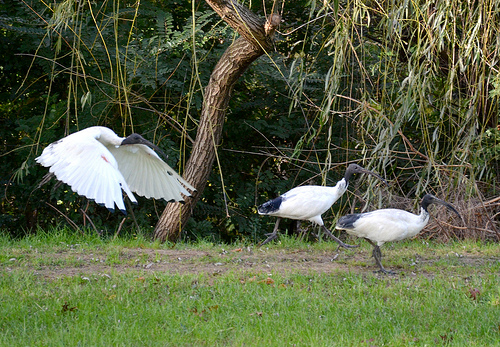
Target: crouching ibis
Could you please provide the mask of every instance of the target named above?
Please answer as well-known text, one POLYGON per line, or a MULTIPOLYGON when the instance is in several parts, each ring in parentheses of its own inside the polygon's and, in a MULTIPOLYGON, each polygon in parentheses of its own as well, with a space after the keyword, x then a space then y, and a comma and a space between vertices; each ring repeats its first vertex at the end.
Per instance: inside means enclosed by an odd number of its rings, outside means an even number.
POLYGON ((184 198, 181 194, 188 196, 192 195, 185 189, 196 190, 158 156, 157 152, 164 156, 163 152, 156 146, 139 135, 134 133, 124 138, 120 137, 107 127, 95 126, 71 134, 51 144, 45 148, 40 156, 35 161, 45 167, 49 167, 49 171, 59 180, 67 184, 77 193, 90 199, 112 211, 116 205, 121 211, 125 213, 122 189, 133 203, 137 202, 132 191, 147 198, 164 199, 170 202, 182 202, 184 198))
POLYGON ((420 214, 418 215, 399 209, 383 209, 357 214, 351 214, 341 217, 337 222, 336 229, 340 230, 344 230, 351 235, 366 239, 373 247, 372 255, 380 269, 381 272, 388 274, 394 274, 394 272, 386 270, 381 263, 382 254, 380 248, 385 242, 397 241, 412 237, 418 234, 427 224, 429 220, 428 205, 433 204, 442 204, 462 218, 456 210, 451 204, 436 197, 430 194, 428 194, 423 197, 421 204, 420 214))
POLYGON ((324 230, 326 234, 337 242, 341 246, 347 248, 359 247, 346 244, 333 235, 325 226, 321 216, 325 212, 344 194, 348 187, 349 180, 354 173, 366 173, 375 176, 387 185, 387 182, 377 174, 366 169, 356 164, 350 164, 347 169, 343 178, 333 187, 309 185, 296 187, 276 198, 264 203, 258 207, 258 214, 263 215, 278 216, 273 232, 265 235, 269 237, 261 244, 261 246, 266 244, 277 237, 277 231, 281 218, 288 218, 296 220, 308 220, 319 225, 324 230))

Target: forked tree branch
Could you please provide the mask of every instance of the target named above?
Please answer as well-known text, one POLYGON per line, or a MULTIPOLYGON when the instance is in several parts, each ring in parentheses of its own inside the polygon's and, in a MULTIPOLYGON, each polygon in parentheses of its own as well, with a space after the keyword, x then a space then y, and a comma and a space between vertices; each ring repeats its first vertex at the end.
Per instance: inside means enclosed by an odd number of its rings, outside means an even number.
POLYGON ((204 99, 197 134, 190 157, 187 161, 183 177, 197 189, 184 205, 177 203, 168 204, 157 224, 155 230, 155 238, 163 242, 167 240, 175 242, 179 239, 182 229, 189 218, 206 185, 216 156, 216 150, 220 143, 221 139, 224 120, 234 84, 252 63, 263 54, 273 49, 273 35, 282 18, 276 14, 272 14, 267 21, 260 18, 247 8, 232 0, 222 0, 216 1, 206 0, 209 5, 232 27, 241 35, 224 53, 215 67, 205 90, 204 99))

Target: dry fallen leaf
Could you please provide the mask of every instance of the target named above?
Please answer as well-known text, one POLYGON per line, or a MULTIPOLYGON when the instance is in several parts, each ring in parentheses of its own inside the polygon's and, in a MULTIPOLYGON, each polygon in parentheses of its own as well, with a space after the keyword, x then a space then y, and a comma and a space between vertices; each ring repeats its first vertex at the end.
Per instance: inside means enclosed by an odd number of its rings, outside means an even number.
POLYGON ((262 280, 257 283, 264 283, 270 285, 270 284, 274 284, 274 280, 272 278, 268 277, 264 280, 262 280))
POLYGON ((76 306, 72 307, 71 308, 67 302, 65 302, 62 306, 61 312, 63 313, 68 312, 74 312, 79 309, 76 306))
POLYGON ((245 284, 247 282, 254 282, 256 280, 256 276, 254 276, 252 277, 247 279, 243 278, 240 279, 240 283, 245 284))
POLYGON ((262 317, 263 313, 262 311, 257 311, 259 312, 251 313, 250 316, 256 315, 260 317, 262 317))
POLYGON ((189 311, 196 315, 200 317, 202 317, 205 312, 206 314, 206 310, 202 310, 201 312, 198 312, 198 310, 195 306, 193 309, 192 307, 189 311))
POLYGON ((481 295, 481 291, 480 293, 479 289, 475 288, 470 288, 469 291, 470 298, 474 300, 477 300, 480 295, 481 295))

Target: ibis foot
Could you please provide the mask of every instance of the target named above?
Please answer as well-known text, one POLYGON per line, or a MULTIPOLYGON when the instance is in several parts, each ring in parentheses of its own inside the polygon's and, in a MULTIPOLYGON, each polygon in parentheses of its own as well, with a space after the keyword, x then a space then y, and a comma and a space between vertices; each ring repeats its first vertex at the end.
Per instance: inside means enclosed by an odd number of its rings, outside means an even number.
POLYGON ((338 243, 340 247, 349 248, 356 248, 360 246, 358 245, 350 245, 343 242, 332 234, 323 224, 322 227, 325 232, 326 232, 329 237, 333 239, 338 243))
POLYGON ((379 246, 370 240, 367 239, 368 242, 372 244, 374 248, 373 247, 372 255, 380 269, 374 272, 380 272, 389 275, 396 275, 396 272, 391 271, 384 268, 381 262, 382 254, 379 246))
POLYGON ((261 247, 271 241, 277 238, 278 236, 278 229, 280 222, 281 218, 279 217, 278 217, 274 228, 272 233, 268 233, 264 235, 269 237, 262 243, 258 246, 261 247))
POLYGON ((397 275, 397 273, 393 271, 387 270, 384 268, 380 268, 382 269, 372 271, 375 273, 382 273, 388 275, 397 275))
POLYGON ((357 248, 360 246, 358 245, 353 245, 347 244, 337 239, 338 240, 336 240, 339 245, 339 247, 348 248, 357 248))
POLYGON ((278 235, 278 234, 274 232, 272 233, 268 233, 264 235, 269 237, 263 242, 258 246, 261 247, 266 244, 275 239, 277 239, 278 235))

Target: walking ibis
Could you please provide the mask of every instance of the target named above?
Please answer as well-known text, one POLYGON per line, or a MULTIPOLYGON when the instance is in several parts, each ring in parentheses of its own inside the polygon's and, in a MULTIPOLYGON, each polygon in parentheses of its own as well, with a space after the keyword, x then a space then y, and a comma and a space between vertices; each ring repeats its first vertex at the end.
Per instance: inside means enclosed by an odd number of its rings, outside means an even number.
POLYGON ((147 198, 164 199, 170 202, 183 202, 182 193, 186 196, 192 195, 185 189, 196 190, 181 177, 166 163, 159 157, 155 150, 164 156, 159 148, 139 135, 134 133, 124 138, 120 137, 109 128, 98 126, 94 126, 71 134, 51 144, 45 148, 40 156, 35 161, 45 167, 50 167, 49 171, 59 180, 69 185, 73 191, 90 199, 112 211, 116 205, 121 211, 125 213, 122 189, 133 203, 137 202, 132 191, 147 198))
POLYGON ((264 245, 272 240, 277 238, 277 231, 281 218, 288 218, 298 220, 308 220, 319 225, 326 233, 330 237, 336 241, 341 246, 346 248, 359 247, 346 244, 333 235, 325 226, 321 216, 325 212, 344 194, 347 189, 351 176, 356 173, 366 173, 375 176, 386 184, 385 180, 377 174, 361 167, 356 164, 350 164, 347 169, 343 178, 333 187, 309 185, 296 187, 276 198, 264 203, 258 207, 258 213, 262 215, 269 215, 278 217, 273 232, 265 235, 269 237, 260 245, 264 245))
POLYGON ((357 214, 351 214, 341 217, 337 222, 336 229, 340 230, 344 230, 349 234, 366 239, 373 247, 372 255, 380 269, 381 272, 388 274, 394 274, 394 272, 386 270, 381 263, 381 255, 380 246, 387 242, 397 241, 412 237, 418 234, 427 224, 429 220, 428 205, 433 204, 442 204, 462 218, 452 205, 445 201, 439 199, 432 195, 428 194, 423 197, 421 204, 420 214, 418 215, 399 209, 383 209, 357 214))

